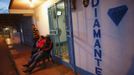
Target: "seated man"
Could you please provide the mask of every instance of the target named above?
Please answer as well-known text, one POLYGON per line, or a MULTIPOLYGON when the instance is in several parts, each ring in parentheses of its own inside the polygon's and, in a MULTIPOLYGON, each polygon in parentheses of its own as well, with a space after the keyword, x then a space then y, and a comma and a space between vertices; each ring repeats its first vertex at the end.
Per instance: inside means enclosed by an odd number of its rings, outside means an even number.
MULTIPOLYGON (((40 50, 33 55, 31 59, 28 63, 26 67, 28 68, 23 72, 31 73, 34 68, 35 68, 36 64, 44 58, 48 58, 50 56, 50 52, 52 48, 52 42, 49 36, 46 37, 46 42, 44 46, 41 48, 40 49, 40 50)), ((40 43, 40 44, 44 44, 42 43, 44 42, 40 43)))
POLYGON ((32 24, 33 36, 33 47, 32 51, 31 56, 35 53, 36 53, 36 48, 37 50, 36 45, 36 44, 40 37, 38 29, 36 28, 34 24, 32 24))
POLYGON ((31 53, 31 58, 33 54, 34 55, 41 47, 42 49, 44 45, 45 47, 46 37, 42 36, 41 35, 37 41, 36 40, 35 47, 33 47, 33 49, 31 53))
MULTIPOLYGON (((34 40, 33 45, 33 49, 34 51, 35 49, 36 47, 37 49, 36 45, 41 36, 37 37, 39 38, 35 37, 37 38, 33 38, 33 42, 34 40)), ((34 52, 33 50, 32 52, 32 56, 34 53, 34 52)))
POLYGON ((32 50, 31 54, 31 58, 29 62, 27 63, 29 64, 23 65, 24 67, 28 66, 31 61, 32 63, 33 58, 37 55, 39 50, 42 48, 44 47, 42 46, 45 46, 46 41, 46 37, 42 36, 41 35, 39 39, 36 43, 36 47, 32 50))

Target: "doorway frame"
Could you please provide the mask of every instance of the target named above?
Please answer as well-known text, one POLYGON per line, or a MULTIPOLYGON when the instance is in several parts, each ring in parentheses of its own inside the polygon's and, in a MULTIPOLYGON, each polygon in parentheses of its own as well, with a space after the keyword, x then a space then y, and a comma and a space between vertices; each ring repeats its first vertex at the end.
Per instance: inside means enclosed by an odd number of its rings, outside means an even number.
MULTIPOLYGON (((68 50, 69 56, 69 63, 68 63, 64 61, 62 61, 62 58, 61 58, 54 56, 54 52, 52 49, 52 56, 54 60, 59 60, 59 63, 66 65, 68 67, 72 68, 76 74, 76 65, 75 60, 74 45, 73 31, 72 18, 72 12, 71 14, 72 10, 71 5, 71 0, 61 0, 59 1, 54 4, 48 8, 48 11, 49 13, 49 9, 50 8, 55 6, 59 3, 64 2, 65 12, 65 21, 66 25, 67 29, 66 27, 67 39, 68 46, 69 52, 68 50)), ((48 12, 48 14, 49 21, 49 25, 50 27, 51 19, 50 21, 50 16, 48 12)))

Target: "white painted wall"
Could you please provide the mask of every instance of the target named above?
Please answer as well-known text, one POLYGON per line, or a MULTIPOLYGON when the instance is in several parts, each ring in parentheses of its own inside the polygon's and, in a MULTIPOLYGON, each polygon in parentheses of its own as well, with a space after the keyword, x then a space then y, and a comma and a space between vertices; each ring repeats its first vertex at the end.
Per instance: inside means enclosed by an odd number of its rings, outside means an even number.
MULTIPOLYGON (((103 75, 132 75, 128 73, 133 67, 131 66, 134 66, 134 41, 133 37, 134 37, 133 31, 134 32, 133 28, 134 28, 133 22, 134 22, 133 16, 134 11, 133 6, 134 8, 134 1, 132 0, 104 0, 100 0, 99 8, 98 12, 99 16, 99 20, 101 28, 101 39, 102 53, 103 51, 102 57, 102 61, 101 65, 103 70, 103 75), (118 27, 113 22, 109 17, 107 13, 109 8, 118 7, 116 6, 124 5, 124 4, 128 6, 128 10, 118 27)), ((94 51, 93 47, 94 43, 93 32, 94 14, 94 10, 91 6, 91 2, 87 8, 84 8, 81 0, 78 0, 76 4, 76 10, 72 12, 74 36, 75 53, 76 63, 77 66, 87 71, 95 74, 95 69, 96 63, 94 59, 94 51)), ((47 2, 45 2, 37 8, 35 9, 35 13, 33 18, 34 20, 34 22, 37 26, 41 35, 44 35, 49 34, 49 28, 48 15, 47 8, 49 7, 58 0, 47 0, 47 2)))
MULTIPOLYGON (((134 1, 132 0, 99 0, 100 2, 98 8, 98 13, 101 32, 101 36, 102 56, 102 61, 101 66, 103 71, 102 72, 103 75, 133 75, 134 73, 134 70, 133 71, 131 70, 134 69, 134 35, 134 24, 133 26, 134 22, 134 1), (110 18, 107 13, 110 8, 113 8, 121 5, 127 5, 128 9, 127 13, 125 15, 118 26, 115 25, 115 24, 110 18), (132 73, 128 73, 131 71, 132 73)), ((84 7, 81 0, 78 0, 76 4, 76 10, 72 12, 73 23, 74 41, 75 47, 75 51, 76 65, 81 68, 87 71, 95 74, 95 69, 96 63, 94 59, 94 50, 93 46, 94 44, 93 32, 94 16, 94 10, 91 6, 91 2, 87 8, 84 7)))
POLYGON ((40 33, 40 35, 44 35, 44 36, 48 34, 49 34, 49 27, 48 14, 48 8, 53 4, 57 2, 59 0, 47 0, 47 1, 43 3, 38 7, 36 8, 34 12, 35 12, 33 18, 33 22, 36 26, 37 24, 37 27, 40 33))

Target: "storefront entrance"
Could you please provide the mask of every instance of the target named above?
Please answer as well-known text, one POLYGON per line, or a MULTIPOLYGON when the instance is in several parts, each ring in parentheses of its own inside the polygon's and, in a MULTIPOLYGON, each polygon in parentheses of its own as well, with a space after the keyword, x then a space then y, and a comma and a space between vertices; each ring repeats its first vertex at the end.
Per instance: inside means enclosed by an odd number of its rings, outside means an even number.
POLYGON ((69 49, 68 45, 69 45, 68 43, 66 29, 67 28, 66 25, 65 11, 64 2, 60 2, 56 4, 48 9, 49 18, 49 22, 50 26, 49 25, 50 29, 50 34, 52 35, 52 39, 54 43, 54 48, 53 52, 54 56, 59 58, 63 61, 67 63, 69 63, 70 60, 69 57, 70 59, 69 54, 69 49))

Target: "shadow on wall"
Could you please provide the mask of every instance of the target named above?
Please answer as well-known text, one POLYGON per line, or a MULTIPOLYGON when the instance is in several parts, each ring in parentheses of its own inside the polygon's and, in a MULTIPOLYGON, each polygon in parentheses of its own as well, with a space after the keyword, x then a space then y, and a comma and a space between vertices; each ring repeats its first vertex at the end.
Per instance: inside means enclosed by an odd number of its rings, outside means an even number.
POLYGON ((130 68, 127 74, 128 75, 134 75, 134 57, 133 55, 132 63, 130 68))

